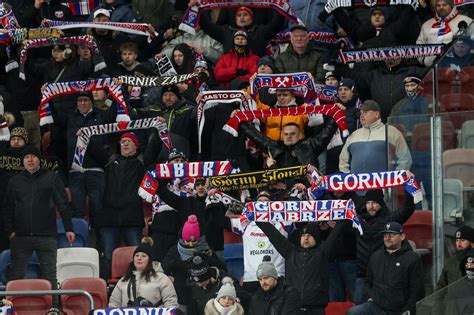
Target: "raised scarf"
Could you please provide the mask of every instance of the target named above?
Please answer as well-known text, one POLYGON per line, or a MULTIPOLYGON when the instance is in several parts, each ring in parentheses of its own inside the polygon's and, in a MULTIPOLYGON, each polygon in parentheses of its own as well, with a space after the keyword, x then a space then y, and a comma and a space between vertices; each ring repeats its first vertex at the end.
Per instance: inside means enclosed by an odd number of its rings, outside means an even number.
POLYGON ((188 73, 190 74, 185 74, 173 76, 164 77, 154 76, 126 76, 124 75, 117 78, 124 84, 132 86, 145 87, 158 87, 176 84, 179 83, 184 82, 197 77, 197 73, 188 73))
POLYGON ((0 121, 0 141, 9 141, 10 139, 10 133, 8 125, 6 121, 2 118, 2 121, 0 121))
POLYGON ((431 45, 417 45, 393 47, 376 48, 372 48, 361 50, 340 50, 338 54, 337 62, 345 64, 355 62, 382 61, 390 59, 406 59, 430 56, 438 56, 444 53, 445 49, 445 45, 439 44, 435 44, 431 45))
POLYGON ((201 138, 205 122, 205 111, 210 108, 223 104, 228 104, 236 102, 240 102, 240 110, 256 110, 256 103, 249 97, 247 93, 241 90, 234 90, 236 91, 227 90, 218 91, 209 91, 201 92, 201 97, 199 100, 197 107, 197 114, 198 136, 198 152, 201 153, 202 140, 201 138))
POLYGON ((121 87, 114 82, 112 78, 99 78, 101 79, 68 82, 48 83, 42 87, 42 98, 38 109, 40 120, 40 126, 53 123, 54 122, 49 101, 57 96, 73 94, 79 92, 99 90, 107 89, 109 95, 110 95, 116 100, 117 116, 117 121, 129 121, 128 111, 122 91, 121 87))
MULTIPOLYGON (((311 30, 308 32, 309 40, 318 45, 327 45, 332 47, 343 48, 354 48, 355 46, 352 41, 349 37, 337 37, 337 34, 333 32, 315 30, 311 30)), ((289 30, 288 32, 281 32, 275 35, 275 37, 271 40, 277 43, 290 43, 291 33, 289 30)))
POLYGON ((161 178, 164 179, 183 178, 190 177, 209 177, 239 173, 241 171, 237 168, 234 168, 229 161, 205 161, 203 162, 168 163, 156 164, 154 169, 145 174, 139 188, 138 193, 143 199, 150 203, 153 201, 153 196, 155 195, 158 188, 158 183, 157 179, 161 178))
POLYGON ((62 30, 66 29, 87 28, 91 28, 104 29, 123 32, 126 33, 138 35, 147 36, 149 40, 153 39, 157 37, 157 33, 153 32, 149 29, 149 25, 145 23, 136 23, 114 22, 84 22, 64 21, 60 21, 44 19, 42 23, 43 27, 48 28, 54 28, 62 30))
POLYGON ((241 201, 234 198, 220 191, 216 191, 214 194, 210 195, 207 196, 205 201, 206 207, 206 208, 212 206, 212 205, 221 204, 225 206, 227 208, 235 210, 238 209, 242 209, 244 204, 241 201))
POLYGON ((432 24, 432 28, 434 29, 438 29, 437 36, 442 36, 452 32, 449 22, 455 18, 459 15, 459 13, 456 8, 453 8, 452 12, 447 16, 443 18, 439 17, 436 13, 434 17, 435 21, 436 22, 432 24))
POLYGON ((5 44, 3 45, 22 44, 26 40, 30 39, 51 38, 59 38, 60 34, 59 30, 53 29, 35 29, 20 28, 16 29, 11 29, 7 32, 0 35, 0 43, 5 44))
POLYGON ((83 163, 85 154, 89 143, 92 136, 114 133, 126 131, 153 128, 157 128, 159 136, 168 149, 172 149, 172 146, 169 133, 167 128, 166 123, 160 121, 159 117, 154 117, 152 118, 148 118, 130 121, 125 121, 114 123, 84 127, 80 129, 80 136, 78 136, 72 164, 72 169, 79 171, 83 171, 83 163))
POLYGON ((319 194, 318 190, 325 190, 337 192, 368 190, 373 190, 396 187, 400 186, 404 186, 405 190, 413 196, 415 204, 422 201, 422 192, 418 184, 413 176, 408 176, 407 170, 398 170, 394 171, 389 171, 364 173, 335 174, 322 176, 322 181, 318 186, 314 185, 321 176, 315 171, 310 174, 312 186, 309 193, 316 195, 319 194))
POLYGON ((114 314, 141 315, 145 314, 150 315, 177 315, 177 310, 173 308, 148 307, 147 307, 122 307, 118 308, 111 308, 97 309, 90 312, 89 315, 106 315, 110 314, 110 315, 114 314))
POLYGON ((13 10, 9 9, 6 9, 3 2, 0 2, 0 22, 4 29, 11 29, 20 28, 20 26, 14 15, 13 10))
POLYGON ((229 119, 223 129, 236 137, 238 136, 238 130, 240 123, 247 121, 252 121, 255 119, 261 119, 270 117, 293 116, 315 114, 322 114, 333 118, 342 131, 344 136, 348 136, 347 123, 345 114, 345 110, 341 110, 337 105, 333 104, 328 105, 310 106, 288 107, 281 107, 262 110, 246 111, 240 111, 233 117, 229 119))
POLYGON ((335 10, 339 8, 362 7, 367 7, 369 8, 375 6, 379 7, 383 6, 402 5, 408 5, 412 6, 415 11, 419 5, 419 0, 413 0, 379 1, 355 0, 327 0, 325 5, 324 10, 320 15, 320 19, 324 22, 327 17, 335 10))
POLYGON ((302 21, 299 19, 287 0, 254 0, 250 1, 246 0, 214 0, 210 1, 206 0, 196 0, 193 6, 187 9, 179 26, 179 29, 192 34, 195 34, 195 30, 198 24, 201 12, 207 10, 211 10, 220 8, 241 7, 241 6, 257 8, 272 8, 295 24, 304 25, 302 21))
POLYGON ((261 88, 266 87, 272 89, 286 89, 290 88, 294 89, 295 96, 305 97, 304 98, 305 103, 310 103, 316 98, 315 87, 315 83, 310 78, 306 72, 297 72, 299 73, 276 74, 258 74, 253 82, 251 86, 251 94, 255 99, 255 96, 261 88))
POLYGON ((283 168, 267 169, 253 172, 211 177, 210 180, 210 186, 221 191, 240 190, 264 187, 282 180, 293 178, 305 177, 307 174, 307 166, 293 166, 283 168))
POLYGON ((103 58, 100 54, 97 44, 95 40, 92 36, 86 35, 84 36, 78 36, 58 38, 53 37, 47 38, 32 39, 26 40, 22 47, 20 54, 20 64, 19 77, 25 80, 25 74, 24 69, 27 57, 27 50, 33 48, 38 48, 50 46, 70 44, 79 45, 86 45, 91 49, 93 54, 94 70, 96 72, 106 68, 105 62, 103 58))
POLYGON ((158 69, 158 73, 161 77, 170 76, 176 76, 177 72, 172 63, 170 59, 167 55, 163 55, 163 57, 159 60, 157 60, 156 64, 158 69))
POLYGON ((307 200, 305 201, 259 201, 246 203, 242 215, 250 221, 261 222, 321 222, 337 220, 351 220, 354 227, 358 229, 360 234, 364 234, 356 213, 353 200, 307 200))

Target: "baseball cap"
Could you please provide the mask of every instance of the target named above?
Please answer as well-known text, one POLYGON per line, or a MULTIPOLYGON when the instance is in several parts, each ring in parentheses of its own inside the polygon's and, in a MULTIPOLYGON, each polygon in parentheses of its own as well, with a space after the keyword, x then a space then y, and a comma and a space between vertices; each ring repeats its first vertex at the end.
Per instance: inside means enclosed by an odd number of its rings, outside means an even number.
POLYGON ((380 232, 381 233, 385 234, 389 233, 394 234, 401 234, 405 231, 403 231, 403 227, 400 223, 396 222, 390 222, 385 225, 385 229, 380 232))
POLYGON ((366 100, 362 106, 361 106, 360 110, 365 111, 369 111, 371 110, 380 112, 381 110, 379 105, 376 101, 372 100, 366 100))
POLYGON ((102 15, 101 14, 106 16, 106 17, 110 18, 110 14, 109 10, 102 8, 98 8, 100 9, 97 9, 94 13, 93 17, 96 18, 98 15, 102 15))

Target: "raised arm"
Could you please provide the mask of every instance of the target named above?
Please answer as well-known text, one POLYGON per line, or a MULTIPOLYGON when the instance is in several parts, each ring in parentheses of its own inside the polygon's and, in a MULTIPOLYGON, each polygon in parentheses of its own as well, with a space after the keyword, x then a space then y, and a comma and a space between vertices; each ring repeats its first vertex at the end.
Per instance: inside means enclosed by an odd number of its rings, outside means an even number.
POLYGON ((264 232, 269 239, 272 244, 280 254, 286 259, 290 254, 294 247, 294 245, 286 238, 275 228, 273 224, 266 222, 256 222, 257 226, 264 232))

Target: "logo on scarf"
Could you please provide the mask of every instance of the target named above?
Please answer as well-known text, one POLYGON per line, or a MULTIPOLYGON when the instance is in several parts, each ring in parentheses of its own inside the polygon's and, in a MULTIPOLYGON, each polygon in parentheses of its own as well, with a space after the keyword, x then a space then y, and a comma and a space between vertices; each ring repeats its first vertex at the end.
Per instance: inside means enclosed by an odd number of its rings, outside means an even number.
POLYGON ((278 83, 278 87, 286 87, 286 83, 289 82, 289 77, 278 77, 274 80, 278 83))
POLYGON ((77 91, 87 91, 91 89, 95 84, 96 83, 92 80, 88 81, 79 81, 71 82, 70 87, 71 85, 71 88, 77 91))

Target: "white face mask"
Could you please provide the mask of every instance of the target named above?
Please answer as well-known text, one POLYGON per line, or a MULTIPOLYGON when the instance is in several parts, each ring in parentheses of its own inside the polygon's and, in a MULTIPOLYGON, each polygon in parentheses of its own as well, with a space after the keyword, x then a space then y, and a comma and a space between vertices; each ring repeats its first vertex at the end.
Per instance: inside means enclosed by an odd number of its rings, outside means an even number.
POLYGON ((416 88, 406 89, 405 90, 408 97, 415 98, 417 94, 418 89, 418 85, 416 88))
POLYGON ((474 280, 474 271, 468 270, 466 270, 466 274, 469 280, 474 280))

